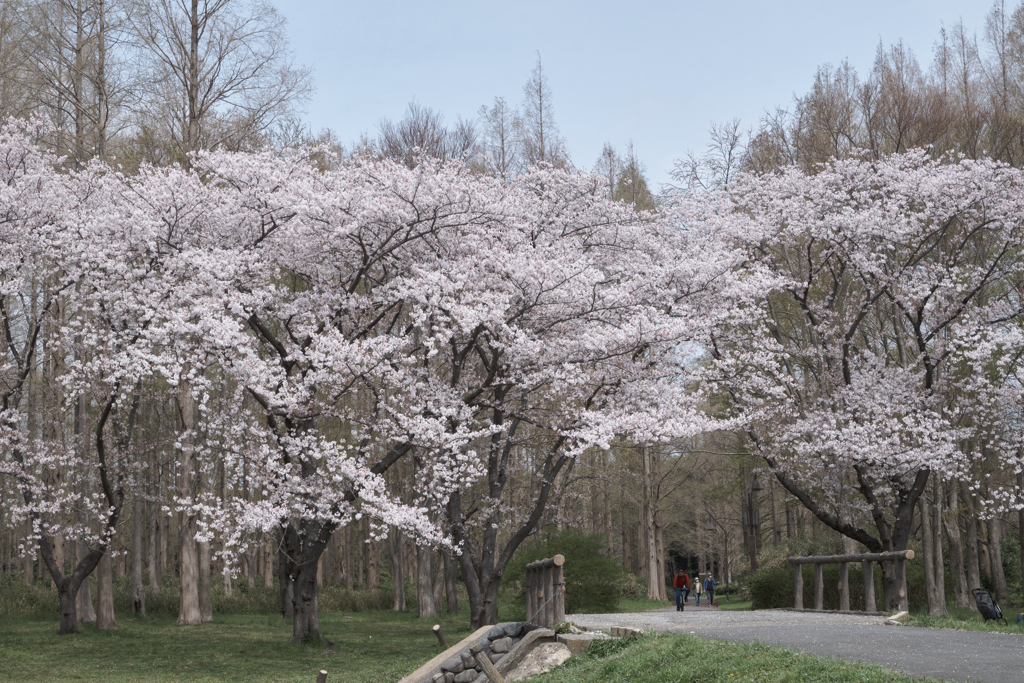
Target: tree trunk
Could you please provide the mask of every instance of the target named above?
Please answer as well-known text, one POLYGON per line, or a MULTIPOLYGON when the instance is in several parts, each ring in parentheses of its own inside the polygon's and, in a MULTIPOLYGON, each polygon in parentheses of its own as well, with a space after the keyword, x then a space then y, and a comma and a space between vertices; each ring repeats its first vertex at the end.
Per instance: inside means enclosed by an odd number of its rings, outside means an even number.
MULTIPOLYGON (((968 592, 981 587, 979 559, 978 527, 972 495, 965 482, 961 482, 961 495, 965 512, 966 528, 966 552, 968 592)), ((977 609, 972 600, 972 608, 977 609)))
POLYGON ((366 560, 365 565, 365 574, 364 587, 368 589, 376 589, 380 584, 380 559, 381 547, 379 542, 372 538, 369 534, 368 519, 367 521, 367 535, 368 541, 365 547, 364 552, 366 560))
POLYGON ((884 594, 883 611, 893 611, 901 609, 906 602, 907 598, 906 594, 905 569, 902 562, 881 562, 884 594))
POLYGON ((133 615, 140 618, 146 618, 145 601, 145 589, 143 583, 143 560, 142 556, 144 528, 145 526, 143 512, 145 505, 137 496, 133 503, 133 521, 132 554, 130 589, 133 615))
POLYGON ((345 526, 344 537, 344 563, 345 585, 348 590, 352 590, 354 585, 354 577, 355 563, 353 562, 354 548, 355 543, 358 537, 352 524, 345 526))
POLYGON ((420 618, 432 618, 437 616, 437 609, 434 601, 433 568, 433 550, 428 546, 420 544, 417 548, 418 559, 417 580, 418 614, 420 618))
POLYGON ((1009 603, 1009 594, 1002 559, 1002 550, 1001 546, 1002 534, 1002 519, 998 515, 993 517, 988 521, 989 533, 989 542, 993 581, 996 595, 996 601, 1005 605, 1009 603))
MULTIPOLYGON (((92 602, 90 583, 87 576, 77 590, 77 607, 78 621, 86 623, 94 623, 97 618, 96 612, 92 602)), ((89 553, 88 547, 80 541, 76 543, 76 560, 78 564, 82 563, 89 553)), ((73 632, 78 632, 76 628, 73 632)))
POLYGON ((643 460, 643 500, 642 505, 645 540, 645 570, 648 586, 648 599, 664 599, 664 584, 659 585, 657 547, 655 523, 654 496, 654 487, 655 467, 654 458, 649 447, 641 447, 641 456, 643 460))
POLYGON ((195 539, 195 520, 192 516, 182 512, 179 517, 180 557, 179 562, 179 585, 180 591, 178 625, 197 625, 202 623, 202 616, 200 611, 198 585, 198 551, 195 539))
POLYGON ((1022 589, 1024 589, 1024 471, 1017 474, 1018 497, 1018 503, 1022 504, 1018 512, 1018 532, 1019 548, 1021 568, 1021 575, 1022 589))
POLYGON ((457 613, 461 610, 458 602, 457 583, 457 568, 450 550, 442 550, 445 591, 447 604, 447 611, 450 613, 457 613))
POLYGON ((946 600, 944 561, 942 542, 942 511, 943 489, 942 483, 936 480, 934 484, 934 494, 930 514, 935 515, 932 525, 933 539, 933 552, 936 600, 938 608, 939 616, 948 616, 946 600))
POLYGON ((270 539, 272 538, 268 533, 266 543, 264 549, 264 569, 263 576, 265 588, 273 588, 273 572, 274 557, 273 546, 270 539))
POLYGON ((655 516, 655 537, 658 573, 658 579, 661 598, 663 600, 667 599, 666 586, 666 574, 663 530, 661 522, 661 513, 659 509, 655 516))
POLYGON ((333 645, 322 636, 319 623, 317 578, 319 561, 330 540, 333 526, 323 526, 317 522, 300 520, 284 527, 282 549, 279 556, 285 571, 281 572, 282 583, 289 585, 292 598, 291 611, 293 622, 293 643, 319 643, 333 645))
POLYGON ((919 499, 921 515, 921 530, 923 551, 921 560, 924 566, 925 589, 928 614, 932 616, 940 616, 940 610, 936 590, 933 549, 934 536, 932 530, 930 510, 927 501, 927 496, 923 495, 919 499))
MULTIPOLYGON (((179 582, 180 590, 179 613, 177 621, 178 625, 197 625, 202 623, 199 593, 199 557, 196 539, 196 516, 190 512, 183 511, 179 513, 179 538, 180 544, 179 567, 179 582)), ((180 461, 180 495, 190 501, 194 498, 196 486, 193 429, 195 407, 190 385, 187 381, 182 380, 179 387, 178 404, 182 427, 180 461)))
POLYGON ((31 539, 31 520, 25 523, 26 532, 24 544, 24 553, 22 560, 23 584, 31 587, 34 583, 34 562, 33 543, 31 539))
MULTIPOLYGON (((607 477, 605 477, 602 494, 604 506, 605 533, 607 546, 608 557, 612 558, 614 554, 614 530, 612 512, 610 489, 610 485, 607 477)), ((608 456, 606 451, 602 451, 602 464, 604 472, 608 473, 608 456)))
MULTIPOLYGON (((781 542, 782 535, 781 528, 778 522, 777 507, 776 497, 774 491, 776 487, 775 482, 769 482, 769 493, 771 509, 772 537, 773 546, 778 546, 781 542)), ((723 576, 724 579, 724 571, 723 576)))
MULTIPOLYGON (((65 564, 64 541, 63 537, 59 536, 55 536, 53 539, 53 552, 55 563, 59 567, 61 572, 65 571, 65 564)), ((52 577, 52 588, 56 588, 56 579, 52 577)))
POLYGON ((293 642, 300 643, 320 642, 322 638, 319 622, 318 610, 317 561, 303 563, 294 581, 295 590, 293 632, 293 642))
POLYGON ((147 547, 148 581, 148 589, 151 594, 155 594, 159 592, 161 577, 158 548, 159 536, 158 506, 155 502, 150 504, 149 525, 148 523, 149 531, 147 547))
POLYGON ((213 614, 211 588, 211 551, 209 542, 202 542, 197 544, 199 553, 198 572, 198 594, 201 618, 203 622, 213 621, 213 614))
POLYGON ((114 610, 112 581, 113 577, 111 551, 103 553, 96 570, 97 580, 97 610, 96 627, 100 630, 117 630, 117 624, 114 610))
POLYGON ((391 559, 391 570, 394 594, 393 611, 399 612, 403 612, 407 611, 405 591, 404 588, 404 569, 401 534, 396 527, 392 527, 389 536, 389 547, 391 559))
POLYGON ((289 569, 288 552, 285 541, 293 529, 289 526, 282 529, 282 538, 279 544, 278 559, 278 569, 280 593, 281 597, 282 615, 285 619, 294 619, 294 606, 295 588, 293 579, 289 569))
POLYGON ((78 599, 78 593, 77 586, 73 586, 70 579, 66 579, 59 587, 58 591, 60 607, 60 613, 59 634, 64 635, 71 634, 79 632, 77 613, 78 599))
POLYGON ((959 525, 959 514, 958 486, 951 482, 946 491, 948 513, 944 515, 943 522, 948 542, 949 552, 949 562, 953 584, 954 600, 955 606, 961 608, 970 607, 972 603, 968 589, 967 577, 964 568, 964 549, 962 537, 959 525))

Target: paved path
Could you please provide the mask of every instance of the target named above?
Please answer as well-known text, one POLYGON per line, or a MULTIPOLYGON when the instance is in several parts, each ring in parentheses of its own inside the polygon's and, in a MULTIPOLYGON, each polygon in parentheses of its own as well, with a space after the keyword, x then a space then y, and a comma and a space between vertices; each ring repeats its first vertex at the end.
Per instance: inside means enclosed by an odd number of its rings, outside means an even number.
POLYGON ((884 625, 882 617, 852 614, 829 614, 770 610, 739 612, 716 610, 686 610, 678 612, 673 609, 639 613, 584 615, 570 615, 570 620, 589 629, 604 629, 613 626, 631 626, 663 632, 689 633, 708 638, 736 642, 757 642, 827 657, 880 664, 912 675, 952 681, 992 683, 1016 683, 1024 680, 1024 635, 962 631, 884 625))

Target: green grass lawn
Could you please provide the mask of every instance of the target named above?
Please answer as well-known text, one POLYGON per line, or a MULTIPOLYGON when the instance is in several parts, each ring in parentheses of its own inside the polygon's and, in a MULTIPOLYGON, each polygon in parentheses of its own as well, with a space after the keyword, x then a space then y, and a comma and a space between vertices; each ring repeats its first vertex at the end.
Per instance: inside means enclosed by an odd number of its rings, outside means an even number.
POLYGON ((605 683, 613 681, 627 681, 631 683, 723 683, 737 681, 748 683, 794 683, 798 681, 822 683, 921 683, 932 679, 919 679, 878 666, 827 659, 767 646, 706 640, 687 635, 659 635, 596 643, 588 653, 570 660, 564 666, 541 679, 545 683, 605 683))
MULTIPOLYGON (((440 651, 430 629, 435 620, 419 620, 413 614, 379 611, 352 614, 326 613, 321 615, 325 634, 337 644, 333 653, 315 646, 297 646, 290 644, 290 625, 277 616, 236 615, 218 616, 214 622, 197 627, 178 627, 169 616, 142 620, 120 618, 118 632, 100 632, 87 625, 78 636, 57 636, 55 619, 0 619, 0 679, 28 683, 40 681, 169 682, 275 681, 313 683, 320 668, 329 671, 329 680, 350 683, 392 683, 440 651)), ((900 683, 918 680, 874 666, 829 660, 770 647, 709 641, 686 635, 663 635, 597 643, 594 653, 580 657, 543 679, 544 683, 583 683, 613 681, 643 683, 743 681, 774 683, 797 681, 900 683)), ((451 643, 471 632, 465 620, 440 618, 451 643)))
POLYGON ((0 680, 25 682, 58 681, 149 682, 194 681, 198 682, 261 681, 313 683, 320 668, 329 671, 329 680, 364 683, 394 682, 440 651, 430 626, 441 622, 451 644, 469 634, 468 614, 464 611, 461 619, 420 620, 413 613, 375 612, 320 614, 323 634, 336 643, 333 653, 318 646, 297 646, 290 643, 291 625, 278 616, 240 615, 216 616, 214 622, 195 627, 177 626, 173 618, 161 617, 139 620, 118 616, 119 630, 103 633, 86 624, 79 635, 58 636, 56 618, 0 619, 0 680))
POLYGON ((748 611, 753 609, 751 600, 744 601, 737 598, 730 601, 719 600, 719 609, 730 611, 748 611))

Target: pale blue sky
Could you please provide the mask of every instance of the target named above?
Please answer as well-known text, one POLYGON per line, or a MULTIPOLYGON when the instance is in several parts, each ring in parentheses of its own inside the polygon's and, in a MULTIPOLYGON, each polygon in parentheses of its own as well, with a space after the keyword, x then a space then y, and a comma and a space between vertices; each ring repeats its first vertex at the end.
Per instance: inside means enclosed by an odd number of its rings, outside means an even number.
POLYGON ((472 116, 499 95, 517 105, 539 50, 553 91, 554 113, 575 165, 591 168, 606 140, 620 149, 631 139, 654 184, 666 181, 674 159, 705 147, 710 123, 739 117, 745 126, 753 126, 765 110, 791 103, 793 94, 807 91, 818 64, 848 59, 862 75, 870 68, 879 40, 888 45, 902 38, 926 69, 941 28, 962 19, 970 32, 982 35, 989 0, 722 1, 633 2, 521 0, 517 1, 271 0, 289 21, 288 34, 298 62, 313 68, 317 91, 307 107, 308 119, 314 130, 329 126, 346 144, 365 132, 374 134, 381 117, 400 118, 411 99, 444 113, 446 120, 472 116))

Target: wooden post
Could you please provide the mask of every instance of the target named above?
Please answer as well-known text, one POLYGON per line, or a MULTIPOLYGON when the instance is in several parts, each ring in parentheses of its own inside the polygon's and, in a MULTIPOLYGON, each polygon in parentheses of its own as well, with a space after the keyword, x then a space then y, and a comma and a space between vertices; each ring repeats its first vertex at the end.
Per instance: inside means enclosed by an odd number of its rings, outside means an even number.
POLYGON ((543 605, 541 619, 541 625, 550 628, 554 625, 553 619, 554 613, 553 605, 551 604, 552 592, 552 570, 546 567, 541 570, 541 582, 543 591, 541 595, 543 605))
POLYGON ((564 562, 564 555, 558 554, 553 557, 553 574, 555 597, 553 601, 554 616, 554 620, 552 625, 565 620, 565 601, 564 578, 563 566, 564 562))
POLYGON ((447 650, 449 646, 446 639, 440 624, 435 624, 432 629, 442 649, 443 650, 447 650))
POLYGON ((823 610, 823 567, 822 563, 814 563, 815 571, 815 610, 823 610))
POLYGON ((839 589, 840 593, 839 608, 842 611, 850 611, 850 605, 849 579, 848 574, 848 563, 842 561, 839 565, 839 589))
MULTIPOLYGON (((897 560, 897 570, 900 583, 899 596, 899 606, 901 611, 909 611, 909 604, 907 592, 906 569, 906 560, 897 560)), ((911 557, 907 559, 912 559, 912 554, 911 557)))
POLYGON ((565 620, 564 590, 562 584, 564 580, 563 568, 565 557, 559 554, 551 558, 546 558, 529 564, 525 567, 527 595, 526 602, 527 622, 548 628, 552 627, 556 622, 565 620))
POLYGON ((875 596, 875 589, 873 577, 873 562, 866 560, 862 562, 862 566, 864 585, 864 597, 865 595, 864 608, 866 612, 877 612, 875 596))
POLYGON ((317 683, 326 683, 327 679, 328 672, 325 670, 320 670, 317 677, 317 683))
POLYGON ((470 652, 478 663, 481 669, 491 683, 504 683, 504 679, 491 662, 486 653, 484 653, 481 645, 477 643, 470 648, 470 652))
POLYGON ((526 623, 535 623, 535 591, 533 585, 533 571, 528 566, 525 572, 526 594, 526 623))
POLYGON ((803 564, 795 564, 794 595, 794 607, 798 610, 803 610, 803 597, 804 585, 802 571, 803 564))

